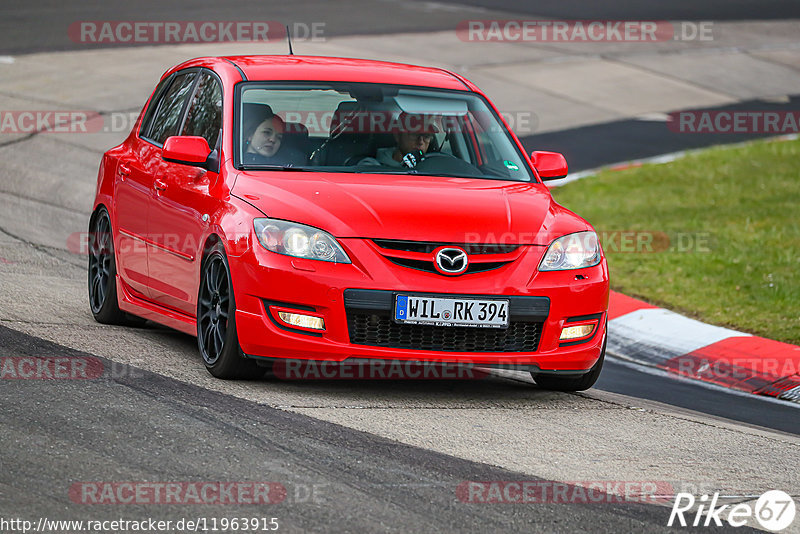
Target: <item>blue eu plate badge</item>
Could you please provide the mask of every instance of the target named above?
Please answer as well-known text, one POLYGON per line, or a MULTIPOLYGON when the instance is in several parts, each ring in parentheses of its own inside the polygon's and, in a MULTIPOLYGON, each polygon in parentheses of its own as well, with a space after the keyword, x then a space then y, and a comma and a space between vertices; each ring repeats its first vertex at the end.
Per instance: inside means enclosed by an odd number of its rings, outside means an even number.
POLYGON ((407 319, 407 313, 408 297, 404 295, 398 295, 395 308, 395 320, 403 320, 407 319))

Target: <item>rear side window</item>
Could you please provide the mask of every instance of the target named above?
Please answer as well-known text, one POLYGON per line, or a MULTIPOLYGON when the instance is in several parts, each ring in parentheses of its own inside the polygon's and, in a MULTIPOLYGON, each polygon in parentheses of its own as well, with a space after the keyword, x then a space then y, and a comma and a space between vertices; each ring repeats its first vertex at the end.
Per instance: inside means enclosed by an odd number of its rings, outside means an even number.
POLYGON ((219 81, 211 74, 207 72, 202 72, 195 91, 189 103, 188 112, 181 135, 205 137, 211 149, 215 147, 222 123, 222 91, 219 81))
POLYGON ((161 144, 170 136, 177 135, 185 103, 189 95, 197 72, 190 72, 175 76, 174 80, 161 99, 146 137, 156 143, 161 144))
POLYGON ((154 92, 151 100, 145 112, 140 131, 141 136, 146 137, 147 132, 149 132, 152 124, 154 115, 159 106, 159 104, 163 99, 162 97, 164 92, 170 84, 174 77, 166 77, 159 83, 154 92))

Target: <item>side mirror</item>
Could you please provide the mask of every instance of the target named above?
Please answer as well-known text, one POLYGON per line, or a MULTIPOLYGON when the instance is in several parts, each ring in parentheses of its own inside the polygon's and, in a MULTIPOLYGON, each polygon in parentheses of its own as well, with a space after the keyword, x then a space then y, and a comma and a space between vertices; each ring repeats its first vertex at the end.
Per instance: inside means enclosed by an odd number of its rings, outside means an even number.
POLYGON ((560 153, 545 151, 535 151, 531 153, 531 160, 539 175, 542 180, 553 180, 566 177, 568 173, 568 166, 565 157, 560 153))
POLYGON ((166 161, 205 168, 208 168, 208 160, 211 153, 211 150, 205 138, 197 136, 171 136, 166 139, 162 149, 162 158, 166 161))

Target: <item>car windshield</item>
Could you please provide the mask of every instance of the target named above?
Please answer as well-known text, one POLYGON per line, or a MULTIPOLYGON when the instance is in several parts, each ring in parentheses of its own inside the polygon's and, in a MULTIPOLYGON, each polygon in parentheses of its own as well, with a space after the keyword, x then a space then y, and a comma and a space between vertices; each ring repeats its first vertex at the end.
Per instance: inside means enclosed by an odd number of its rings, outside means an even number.
POLYGON ((474 93, 405 86, 364 83, 296 83, 252 82, 242 84, 237 95, 235 147, 237 167, 248 169, 285 169, 335 172, 413 174, 524 181, 534 181, 525 159, 498 116, 483 99, 474 93))

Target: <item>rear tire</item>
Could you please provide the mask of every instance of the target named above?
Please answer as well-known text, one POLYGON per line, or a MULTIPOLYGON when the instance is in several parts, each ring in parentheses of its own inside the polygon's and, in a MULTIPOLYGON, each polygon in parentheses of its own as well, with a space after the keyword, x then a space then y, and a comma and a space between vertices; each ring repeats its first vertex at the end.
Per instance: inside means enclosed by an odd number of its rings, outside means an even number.
POLYGON ((104 208, 100 208, 90 220, 89 235, 88 290, 90 308, 95 320, 103 324, 135 326, 142 326, 146 320, 129 314, 119 309, 116 280, 116 268, 112 229, 108 211, 104 208))
POLYGON ((593 367, 587 373, 577 376, 562 376, 531 373, 532 376, 537 385, 544 389, 558 391, 570 392, 583 391, 592 387, 596 382, 600 375, 603 366, 606 347, 606 342, 604 342, 600 357, 593 367))
POLYGON ((200 286, 198 294, 197 323, 198 346, 206 367, 213 376, 222 379, 258 378, 264 374, 265 370, 259 367, 254 360, 245 357, 239 345, 235 317, 235 303, 228 262, 223 245, 217 242, 204 258, 201 270, 200 286))

